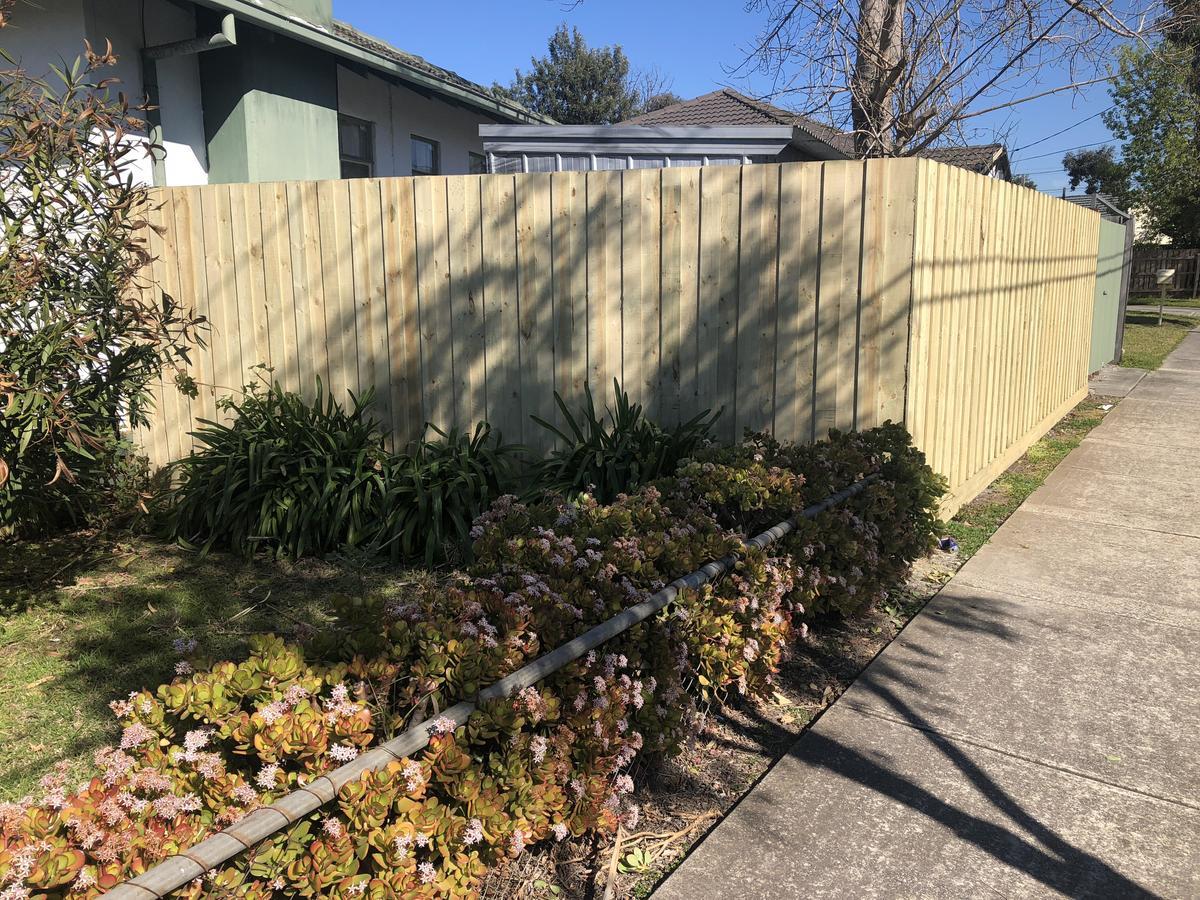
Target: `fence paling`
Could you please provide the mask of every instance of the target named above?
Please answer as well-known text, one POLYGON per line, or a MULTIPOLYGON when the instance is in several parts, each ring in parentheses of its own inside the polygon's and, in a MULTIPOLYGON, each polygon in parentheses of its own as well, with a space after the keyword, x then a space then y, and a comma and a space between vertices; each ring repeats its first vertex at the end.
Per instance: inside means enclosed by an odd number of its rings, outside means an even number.
MULTIPOLYGON (((192 848, 159 863, 141 875, 112 889, 103 896, 121 900, 164 897, 295 823, 335 799, 342 787, 364 775, 426 748, 431 738, 431 721, 424 720, 408 728, 403 734, 383 743, 270 805, 252 812, 236 824, 206 839, 192 848)), ((660 611, 684 589, 695 589, 718 578, 735 566, 741 555, 735 553, 709 563, 636 604, 478 692, 475 701, 463 701, 442 712, 437 718, 448 718, 460 727, 481 704, 507 697, 533 685, 616 636, 660 611)), ((743 543, 745 549, 763 549, 793 531, 799 519, 812 518, 862 491, 867 485, 879 479, 880 473, 873 473, 743 543)))
POLYGON ((947 515, 1036 438, 1045 419, 1075 401, 1085 387, 1100 216, 1081 207, 930 160, 894 159, 551 174, 462 176, 154 189, 155 221, 167 227, 148 239, 157 256, 149 277, 209 318, 213 330, 188 367, 201 395, 181 399, 168 382, 154 387, 161 401, 141 442, 157 466, 189 451, 196 418, 222 418, 214 399, 254 380, 249 366, 266 363, 286 390, 311 392, 318 375, 336 396, 376 388, 377 414, 399 447, 420 436, 424 423, 468 426, 485 417, 509 439, 543 452, 550 437, 529 416, 557 421, 554 391, 575 406, 585 385, 605 399, 615 378, 667 426, 724 406, 716 437, 732 443, 745 427, 769 430, 782 441, 821 440, 830 427, 862 429, 902 419, 952 489, 947 515))

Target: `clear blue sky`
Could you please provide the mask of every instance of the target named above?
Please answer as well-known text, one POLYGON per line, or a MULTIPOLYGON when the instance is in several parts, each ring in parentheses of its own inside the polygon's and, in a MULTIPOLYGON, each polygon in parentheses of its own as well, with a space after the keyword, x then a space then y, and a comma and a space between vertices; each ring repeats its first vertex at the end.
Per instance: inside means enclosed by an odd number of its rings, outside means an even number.
MULTIPOLYGON (((725 71, 743 60, 743 50, 756 36, 760 20, 736 0, 587 0, 573 9, 559 0, 514 0, 504 3, 464 0, 440 3, 405 3, 370 0, 334 0, 336 16, 388 42, 486 85, 496 81, 509 83, 515 67, 528 68, 530 56, 545 54, 547 39, 561 21, 577 26, 591 45, 621 44, 635 68, 655 68, 674 79, 671 90, 687 99, 727 84, 753 93, 754 84, 732 81, 725 71)), ((1013 125, 1009 151, 1041 141, 1014 155, 1014 170, 1032 174, 1041 189, 1057 192, 1067 181, 1060 168, 1063 150, 1108 139, 1109 134, 1098 116, 1047 140, 1041 140, 1109 106, 1104 85, 1087 88, 1081 97, 1058 96, 1028 103, 1007 114, 1013 125)), ((980 119, 989 128, 1003 124, 980 119)), ((1046 87, 1060 83, 1048 78, 1046 87)))

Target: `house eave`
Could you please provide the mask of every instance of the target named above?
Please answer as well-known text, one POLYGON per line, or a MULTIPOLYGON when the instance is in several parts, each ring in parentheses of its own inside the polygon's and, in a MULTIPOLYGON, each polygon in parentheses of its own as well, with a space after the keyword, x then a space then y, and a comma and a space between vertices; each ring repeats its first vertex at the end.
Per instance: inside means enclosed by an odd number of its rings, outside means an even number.
POLYGON ((249 0, 194 0, 198 5, 233 14, 240 20, 324 50, 344 60, 359 64, 426 91, 440 94, 456 102, 500 118, 526 123, 546 123, 552 120, 509 104, 498 98, 482 94, 443 80, 399 61, 344 40, 327 27, 295 16, 284 16, 264 8, 249 0))
POLYGON ((787 147, 793 146, 818 159, 840 159, 837 151, 794 126, 654 126, 620 125, 603 126, 575 125, 538 126, 534 125, 485 125, 479 125, 479 133, 487 152, 588 153, 623 155, 777 155, 787 147))

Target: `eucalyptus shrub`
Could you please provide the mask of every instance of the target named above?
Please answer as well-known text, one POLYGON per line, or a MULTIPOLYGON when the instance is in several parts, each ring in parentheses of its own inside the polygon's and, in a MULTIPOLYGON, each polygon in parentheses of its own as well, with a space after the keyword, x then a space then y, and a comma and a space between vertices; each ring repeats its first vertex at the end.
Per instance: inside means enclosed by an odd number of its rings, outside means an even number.
MULTIPOLYGON (((122 462, 131 451, 121 440, 121 428, 146 424, 148 386, 165 370, 169 378, 181 371, 201 320, 190 315, 172 298, 139 280, 148 258, 141 239, 145 226, 146 192, 131 179, 135 156, 149 152, 145 143, 130 139, 144 127, 138 109, 112 93, 113 80, 103 78, 103 69, 115 59, 109 51, 94 54, 89 46, 86 63, 77 60, 69 71, 55 69, 55 84, 30 77, 4 56, 0 63, 0 119, 0 393, 0 533, 27 533, 83 521, 116 500, 122 462)), ((183 375, 178 376, 184 390, 194 390, 183 375)))

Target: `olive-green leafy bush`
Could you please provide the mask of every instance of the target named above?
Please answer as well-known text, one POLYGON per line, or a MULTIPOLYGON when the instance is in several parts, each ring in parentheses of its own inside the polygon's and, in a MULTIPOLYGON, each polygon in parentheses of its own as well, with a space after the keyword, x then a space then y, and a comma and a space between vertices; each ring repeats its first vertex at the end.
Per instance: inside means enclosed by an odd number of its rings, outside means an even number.
POLYGON ((124 729, 119 747, 97 753, 97 777, 73 790, 54 772, 43 781, 43 795, 0 807, 0 890, 86 899, 328 771, 418 718, 431 720, 430 748, 349 783, 335 801, 186 888, 183 896, 472 897, 486 868, 504 865, 535 843, 637 826, 630 765, 636 757, 673 753, 697 731, 697 712, 729 692, 768 693, 779 662, 816 608, 847 611, 883 593, 932 539, 938 484, 901 429, 891 426, 861 435, 837 434, 813 449, 786 447, 760 437, 699 464, 714 467, 649 484, 607 505, 590 496, 525 503, 504 495, 474 523, 474 562, 467 571, 398 599, 350 598, 343 621, 300 648, 263 636, 245 662, 212 661, 191 645, 174 682, 113 702, 124 729), (797 510, 864 476, 878 473, 878 481, 788 540, 745 555, 728 578, 683 594, 657 614, 518 695, 486 704, 460 728, 437 713, 741 543, 737 514, 797 510))
POLYGON ((218 545, 248 555, 259 551, 292 558, 338 552, 380 553, 397 560, 418 559, 432 566, 453 546, 466 547, 472 520, 501 494, 511 474, 516 448, 501 444, 485 423, 470 434, 453 431, 416 442, 403 454, 386 451, 380 426, 369 414, 373 393, 360 397, 351 394, 348 408, 337 401, 318 381, 312 400, 273 385, 267 390, 252 386, 241 400, 224 404, 232 417, 226 424, 204 420, 195 435, 199 449, 176 463, 171 528, 177 540, 206 552, 218 545))
POLYGON ((586 492, 594 494, 601 502, 610 502, 619 495, 660 477, 672 474, 680 462, 705 443, 720 412, 710 416, 708 411, 670 429, 663 428, 648 418, 640 404, 633 403, 614 378, 614 407, 598 415, 590 389, 585 385, 585 406, 575 415, 556 392, 554 396, 564 422, 565 430, 535 415, 533 420, 554 434, 560 443, 538 466, 538 486, 568 494, 586 492))
POLYGON ((195 390, 183 373, 188 347, 198 341, 196 330, 203 322, 140 277, 148 256, 144 246, 146 191, 131 180, 130 167, 146 147, 130 138, 143 124, 124 98, 113 97, 102 70, 114 60, 110 53, 96 54, 88 50, 88 61, 56 72, 56 84, 35 79, 0 54, 0 352, 0 533, 26 534, 89 521, 118 511, 124 500, 141 506, 141 490, 128 493, 131 448, 121 437, 121 428, 145 424, 151 383, 164 373, 168 391, 175 375, 184 391, 195 390))

